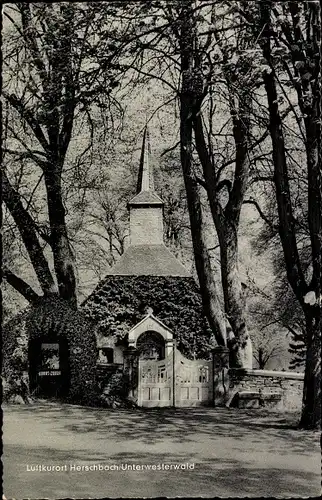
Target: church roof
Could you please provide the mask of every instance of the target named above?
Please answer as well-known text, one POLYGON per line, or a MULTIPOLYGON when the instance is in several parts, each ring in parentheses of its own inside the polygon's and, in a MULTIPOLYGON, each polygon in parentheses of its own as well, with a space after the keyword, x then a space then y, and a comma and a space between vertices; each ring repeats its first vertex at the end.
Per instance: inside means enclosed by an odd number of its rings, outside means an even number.
POLYGON ((154 192, 148 191, 142 191, 136 195, 128 204, 128 206, 143 205, 154 205, 163 206, 163 202, 161 198, 154 192))
POLYGON ((116 275, 120 276, 124 275, 137 276, 170 276, 189 277, 190 273, 185 268, 163 243, 162 245, 143 245, 129 246, 120 259, 107 275, 116 275))

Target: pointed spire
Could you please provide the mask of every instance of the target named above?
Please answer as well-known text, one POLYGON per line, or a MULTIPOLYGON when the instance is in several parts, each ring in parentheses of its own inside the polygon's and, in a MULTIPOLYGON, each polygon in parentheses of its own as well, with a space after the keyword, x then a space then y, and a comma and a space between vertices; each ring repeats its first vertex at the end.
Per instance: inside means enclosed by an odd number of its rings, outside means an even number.
POLYGON ((139 171, 137 187, 137 194, 143 191, 154 191, 154 183, 153 174, 150 163, 150 146, 148 126, 147 123, 144 130, 140 160, 139 171))
POLYGON ((128 203, 129 208, 132 206, 152 206, 150 205, 162 207, 164 203, 154 190, 154 183, 152 165, 150 165, 150 146, 148 126, 146 125, 144 131, 142 145, 140 160, 138 179, 136 193, 135 197, 128 203))

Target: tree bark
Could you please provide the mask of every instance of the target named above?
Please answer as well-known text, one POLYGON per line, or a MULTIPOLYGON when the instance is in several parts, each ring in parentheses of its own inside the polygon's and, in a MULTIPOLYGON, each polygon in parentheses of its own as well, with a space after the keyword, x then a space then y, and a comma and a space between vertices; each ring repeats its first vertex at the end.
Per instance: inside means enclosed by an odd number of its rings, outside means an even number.
POLYGON ((225 319, 219 303, 217 289, 212 270, 208 251, 205 239, 203 216, 199 189, 192 163, 192 146, 193 118, 195 111, 198 107, 198 100, 200 96, 200 80, 194 78, 194 54, 196 38, 192 2, 183 2, 180 19, 181 24, 180 37, 181 72, 182 78, 180 96, 180 148, 181 162, 187 197, 187 201, 190 220, 195 260, 205 313, 219 345, 226 345, 226 330, 225 319))
MULTIPOLYGON (((283 250, 288 280, 303 310, 306 322, 307 346, 303 395, 303 406, 300 426, 304 428, 315 428, 321 425, 321 366, 321 275, 321 202, 319 157, 320 153, 320 138, 316 136, 316 132, 319 128, 318 119, 315 113, 309 118, 305 118, 306 132, 307 171, 309 188, 308 193, 308 215, 312 256, 313 275, 310 285, 307 285, 301 264, 297 244, 292 206, 282 123, 279 109, 274 66, 271 57, 271 2, 265 1, 260 5, 261 23, 261 36, 260 40, 264 56, 272 69, 264 74, 264 82, 268 104, 270 121, 269 126, 273 149, 274 177, 279 220, 279 232, 283 250), (307 304, 305 298, 308 291, 314 291, 315 299, 315 305, 307 304)), ((320 95, 313 97, 313 109, 319 106, 318 102, 314 104, 314 99, 320 99, 320 95)), ((298 103, 301 105, 300 94, 298 103)))
POLYGON ((189 103, 183 95, 181 98, 181 125, 180 129, 181 141, 181 162, 184 175, 184 179, 187 196, 187 200, 191 229, 196 268, 198 276, 204 310, 216 339, 218 345, 226 346, 226 336, 225 319, 218 298, 218 293, 211 266, 209 254, 205 239, 203 215, 198 184, 193 171, 191 161, 192 124, 189 118, 189 103))
MULTIPOLYGON (((307 290, 305 279, 301 266, 296 239, 295 223, 292 210, 291 196, 289 182, 289 177, 286 158, 286 153, 281 119, 279 108, 275 77, 273 70, 264 72, 263 78, 267 97, 269 112, 269 126, 273 149, 274 179, 279 220, 279 234, 282 245, 288 280, 298 300, 303 304, 303 298, 307 290)), ((265 0, 262 5, 261 12, 263 27, 263 35, 261 41, 264 56, 271 65, 270 26, 270 7, 265 0)))
POLYGON ((306 320, 307 344, 304 381, 303 396, 303 408, 300 423, 300 427, 306 429, 319 429, 321 425, 321 338, 321 314, 319 306, 307 307, 305 313, 306 320))
POLYGON ((19 194, 11 185, 4 171, 2 174, 2 192, 4 201, 14 220, 18 228, 32 264, 44 295, 49 295, 57 292, 56 286, 36 233, 34 222, 30 215, 24 208, 19 194))
POLYGON ((246 307, 246 299, 239 275, 238 254, 238 237, 237 233, 238 229, 230 221, 226 220, 226 225, 217 226, 217 230, 220 246, 222 282, 223 286, 226 313, 232 328, 235 337, 234 341, 230 347, 232 352, 231 361, 234 367, 252 368, 252 346, 247 326, 246 307))
POLYGON ((312 97, 313 101, 311 108, 305 110, 306 116, 305 120, 306 138, 306 148, 308 179, 308 222, 311 242, 312 258, 312 269, 313 267, 312 279, 309 288, 316 291, 316 295, 319 296, 321 292, 321 268, 322 256, 321 252, 322 236, 322 211, 321 188, 321 126, 320 122, 321 118, 321 87, 320 82, 316 85, 318 90, 312 97))
POLYGON ((65 210, 62 198, 61 173, 61 168, 57 167, 59 159, 57 157, 57 162, 49 165, 44 174, 45 183, 47 192, 48 212, 51 231, 51 245, 54 261, 54 267, 58 285, 59 293, 61 297, 69 301, 73 306, 77 307, 75 268, 74 258, 68 236, 65 218, 65 210))
POLYGON ((220 248, 222 281, 225 303, 225 310, 234 334, 234 338, 229 346, 231 351, 231 362, 234 367, 252 368, 252 348, 251 341, 247 327, 246 312, 246 301, 239 276, 238 255, 238 228, 241 208, 249 172, 249 164, 247 152, 246 131, 242 134, 238 132, 241 137, 237 141, 237 132, 235 133, 236 147, 236 158, 235 177, 232 189, 229 194, 229 202, 224 210, 220 204, 216 190, 217 181, 214 169, 208 151, 203 130, 201 116, 197 115, 194 121, 195 139, 199 158, 202 164, 210 208, 218 236, 220 248))

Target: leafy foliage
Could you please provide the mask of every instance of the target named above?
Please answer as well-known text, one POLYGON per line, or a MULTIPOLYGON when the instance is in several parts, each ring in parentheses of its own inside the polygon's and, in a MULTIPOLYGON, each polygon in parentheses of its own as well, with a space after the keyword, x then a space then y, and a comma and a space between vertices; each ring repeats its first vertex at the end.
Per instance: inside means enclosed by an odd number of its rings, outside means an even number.
POLYGON ((115 373, 110 374, 107 381, 103 385, 103 389, 102 394, 100 400, 100 405, 114 408, 119 407, 135 407, 135 403, 128 397, 130 384, 127 374, 121 371, 115 371, 115 373))
POLYGON ((96 369, 96 360, 97 356, 96 339, 93 326, 80 312, 73 309, 62 299, 45 298, 41 300, 39 304, 25 310, 3 326, 3 376, 7 381, 14 376, 22 376, 22 372, 29 369, 28 350, 29 340, 42 337, 54 332, 57 338, 64 337, 68 340, 70 365, 71 384, 68 396, 68 401, 87 404, 95 404, 97 398, 96 369))
POLYGON ((177 346, 182 353, 190 358, 196 357, 205 358, 209 356, 213 341, 212 335, 202 311, 201 297, 193 278, 140 276, 108 276, 89 297, 82 305, 83 313, 98 324, 98 334, 113 338, 119 342, 123 341, 126 334, 145 316, 147 307, 152 307, 154 315, 172 330, 177 341, 177 346))

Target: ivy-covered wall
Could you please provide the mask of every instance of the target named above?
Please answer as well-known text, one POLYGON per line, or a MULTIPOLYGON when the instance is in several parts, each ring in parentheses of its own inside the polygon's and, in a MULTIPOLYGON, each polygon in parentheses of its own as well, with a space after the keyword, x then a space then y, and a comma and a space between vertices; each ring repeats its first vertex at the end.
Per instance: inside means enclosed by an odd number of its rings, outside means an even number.
POLYGON ((215 344, 212 333, 203 314, 201 298, 197 285, 192 277, 144 276, 108 276, 82 304, 82 309, 86 316, 98 325, 98 333, 103 336, 112 338, 115 342, 122 342, 127 334, 146 314, 146 309, 151 306, 154 315, 173 331, 177 342, 178 349, 190 359, 195 355, 200 358, 209 358, 211 349, 215 344))
POLYGON ((41 300, 37 306, 27 309, 3 326, 3 376, 6 380, 16 371, 29 369, 28 354, 28 345, 30 340, 50 334, 54 334, 58 341, 60 337, 65 337, 68 341, 70 369, 70 389, 66 401, 85 404, 97 404, 98 388, 96 378, 97 344, 94 326, 82 312, 74 310, 62 299, 54 297, 41 300))

